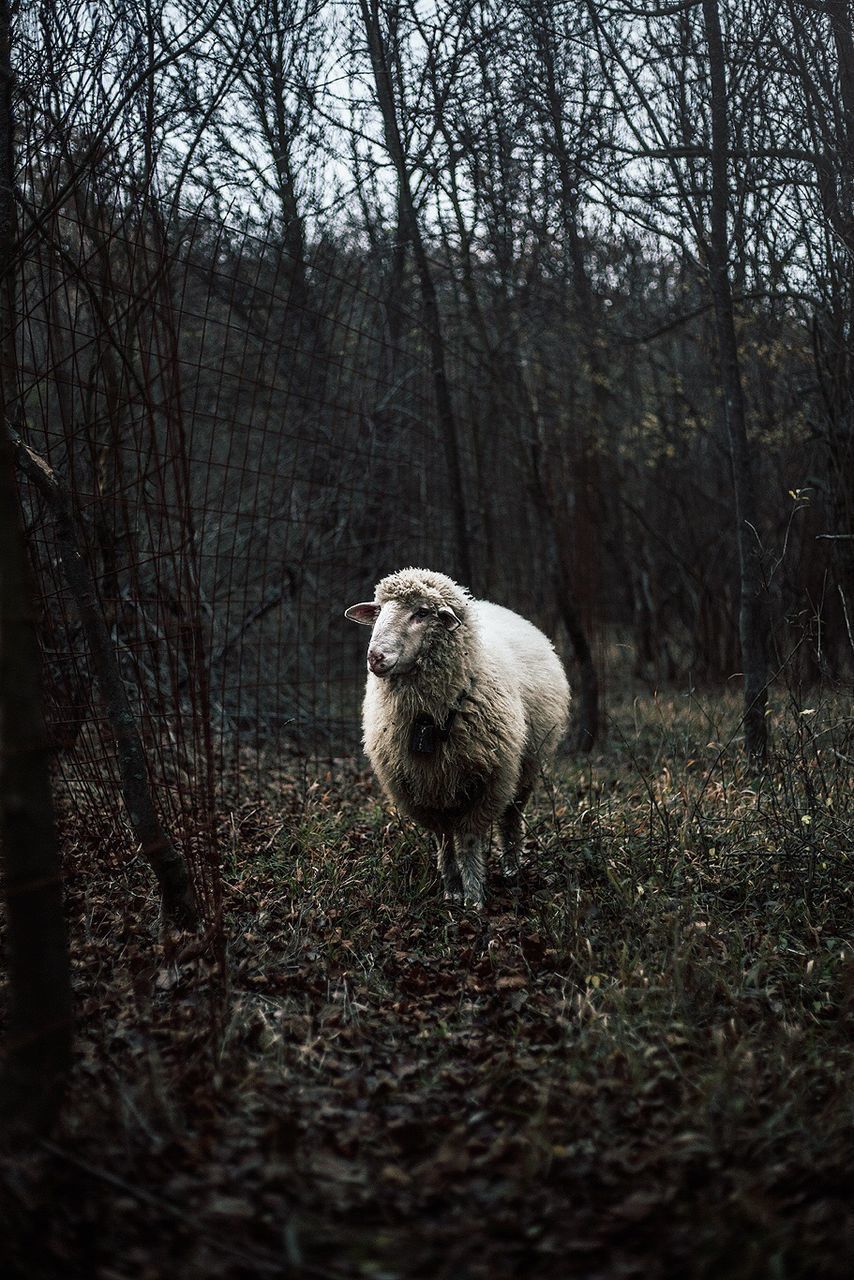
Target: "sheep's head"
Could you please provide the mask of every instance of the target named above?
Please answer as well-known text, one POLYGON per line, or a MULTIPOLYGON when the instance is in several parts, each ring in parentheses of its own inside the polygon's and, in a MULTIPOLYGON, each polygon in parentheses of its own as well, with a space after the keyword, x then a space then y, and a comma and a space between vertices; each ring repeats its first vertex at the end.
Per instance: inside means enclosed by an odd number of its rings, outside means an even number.
POLYGON ((344 612, 348 619, 373 628, 367 656, 368 669, 380 678, 406 675, 420 666, 426 654, 434 650, 437 638, 452 632, 463 624, 468 594, 443 575, 408 569, 384 579, 377 585, 375 601, 353 605, 344 612))

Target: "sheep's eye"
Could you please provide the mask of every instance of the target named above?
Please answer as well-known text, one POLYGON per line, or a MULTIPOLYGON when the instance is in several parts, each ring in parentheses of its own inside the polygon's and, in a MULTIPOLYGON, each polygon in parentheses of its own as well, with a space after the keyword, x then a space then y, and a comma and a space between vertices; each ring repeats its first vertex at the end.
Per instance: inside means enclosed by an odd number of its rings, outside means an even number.
POLYGON ((430 616, 430 610, 422 607, 415 610, 412 616, 415 620, 422 621, 430 616))

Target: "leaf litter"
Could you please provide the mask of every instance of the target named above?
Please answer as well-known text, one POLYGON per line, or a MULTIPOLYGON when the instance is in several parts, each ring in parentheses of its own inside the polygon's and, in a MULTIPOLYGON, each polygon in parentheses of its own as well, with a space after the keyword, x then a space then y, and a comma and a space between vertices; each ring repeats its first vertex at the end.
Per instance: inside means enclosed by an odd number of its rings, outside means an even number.
POLYGON ((0 1219, 8 1275, 119 1277, 442 1277, 843 1276, 854 1247, 852 1064, 851 838, 854 822, 851 782, 839 769, 826 783, 834 798, 803 825, 790 761, 783 780, 749 786, 735 754, 726 760, 727 786, 712 786, 697 762, 720 760, 720 744, 704 751, 703 725, 673 707, 673 734, 663 743, 641 724, 629 754, 612 745, 590 763, 565 762, 555 792, 542 796, 530 815, 519 883, 494 882, 482 917, 445 906, 424 835, 390 817, 361 766, 337 762, 307 788, 280 770, 267 796, 234 804, 223 823, 225 953, 190 939, 158 942, 152 893, 138 866, 124 867, 120 893, 94 833, 68 829, 66 875, 77 1012, 76 1060, 68 1103, 57 1133, 31 1153, 5 1156, 0 1169, 0 1219), (656 773, 653 791, 639 784, 638 768, 656 773))

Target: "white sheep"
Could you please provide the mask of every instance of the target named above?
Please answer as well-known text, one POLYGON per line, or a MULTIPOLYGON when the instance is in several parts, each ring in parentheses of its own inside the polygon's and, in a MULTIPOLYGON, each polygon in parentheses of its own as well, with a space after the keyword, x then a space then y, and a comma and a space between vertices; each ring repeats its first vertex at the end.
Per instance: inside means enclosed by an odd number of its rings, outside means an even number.
POLYGON ((564 668, 549 639, 526 619, 501 606, 472 598, 468 591, 441 573, 409 567, 380 580, 373 602, 350 606, 344 616, 373 629, 367 656, 368 674, 363 709, 364 746, 384 790, 400 811, 435 833, 446 898, 482 906, 486 843, 493 831, 506 875, 515 873, 524 809, 542 764, 549 760, 567 727, 571 694, 564 668))

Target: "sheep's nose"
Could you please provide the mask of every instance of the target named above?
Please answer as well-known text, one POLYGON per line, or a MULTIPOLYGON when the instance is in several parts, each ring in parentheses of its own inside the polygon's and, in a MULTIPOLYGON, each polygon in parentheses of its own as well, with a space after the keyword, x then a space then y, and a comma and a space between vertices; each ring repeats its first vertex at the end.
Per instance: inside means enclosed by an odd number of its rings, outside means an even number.
POLYGON ((386 657, 383 653, 376 650, 369 650, 368 655, 368 664, 372 672, 376 673, 382 670, 386 664, 386 657))

